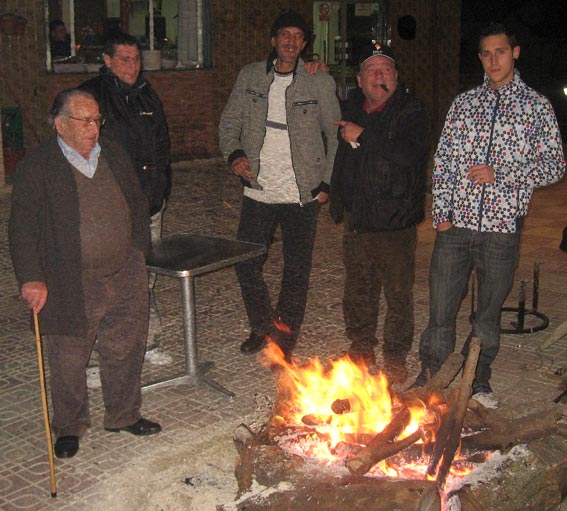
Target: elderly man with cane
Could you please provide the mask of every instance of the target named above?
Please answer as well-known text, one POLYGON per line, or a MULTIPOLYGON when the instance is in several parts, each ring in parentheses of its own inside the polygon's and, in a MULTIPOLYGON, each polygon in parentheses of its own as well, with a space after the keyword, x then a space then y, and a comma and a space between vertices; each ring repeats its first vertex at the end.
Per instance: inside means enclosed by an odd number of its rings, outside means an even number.
POLYGON ((141 388, 140 381, 148 324, 147 280, 144 253, 149 247, 149 215, 147 203, 129 158, 121 147, 99 136, 104 119, 100 115, 98 103, 90 93, 74 89, 62 92, 56 97, 49 117, 58 135, 30 151, 19 164, 14 182, 9 230, 10 251, 22 298, 40 319, 50 368, 50 382, 53 410, 52 428, 57 439, 54 447, 55 455, 60 458, 72 458, 79 450, 79 440, 90 424, 86 378, 86 368, 96 338, 105 411, 104 428, 112 432, 126 431, 136 435, 150 435, 161 431, 160 425, 141 417, 141 388))

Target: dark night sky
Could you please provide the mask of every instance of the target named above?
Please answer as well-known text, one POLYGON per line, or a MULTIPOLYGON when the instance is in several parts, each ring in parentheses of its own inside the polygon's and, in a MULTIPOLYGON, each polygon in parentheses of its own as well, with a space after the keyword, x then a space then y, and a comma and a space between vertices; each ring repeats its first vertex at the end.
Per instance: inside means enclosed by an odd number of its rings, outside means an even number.
POLYGON ((563 87, 567 86, 567 0, 462 0, 461 87, 464 90, 480 83, 482 79, 482 67, 477 57, 478 29, 491 20, 505 23, 516 35, 521 49, 517 67, 526 83, 548 97, 554 106, 561 125, 563 137, 567 136, 567 98, 563 93, 563 87))

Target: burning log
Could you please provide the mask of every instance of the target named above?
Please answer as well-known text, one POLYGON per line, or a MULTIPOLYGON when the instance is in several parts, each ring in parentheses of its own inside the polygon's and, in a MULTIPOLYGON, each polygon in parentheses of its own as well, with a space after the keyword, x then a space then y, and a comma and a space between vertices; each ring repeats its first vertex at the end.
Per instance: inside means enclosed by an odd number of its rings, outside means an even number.
MULTIPOLYGON (((334 477, 330 478, 319 475, 319 477, 310 477, 294 482, 292 488, 285 491, 276 491, 270 490, 263 494, 253 495, 229 508, 239 511, 264 511, 268 509, 292 511, 343 511, 347 509, 364 511, 403 510, 417 509, 422 494, 435 484, 431 481, 394 481, 383 479, 350 476, 338 478, 334 477)), ((428 507, 426 511, 440 511, 440 507, 428 507)), ((221 506, 218 511, 230 511, 226 508, 221 506)))
POLYGON ((331 423, 331 416, 320 414, 309 414, 302 417, 302 421, 305 425, 310 426, 316 426, 323 425, 331 423))
POLYGON ((553 433, 561 433, 558 422, 565 414, 565 410, 560 407, 556 407, 515 419, 505 419, 499 416, 497 412, 490 411, 472 399, 468 405, 474 412, 484 417, 485 424, 488 429, 462 439, 462 447, 467 449, 490 450, 504 450, 518 444, 542 438, 553 433))
POLYGON ((364 448, 357 443, 341 441, 331 450, 332 454, 342 459, 351 458, 357 455, 364 448))
POLYGON ((427 475, 431 477, 435 477, 438 465, 442 458, 448 438, 449 438, 455 420, 456 406, 455 408, 456 396, 453 392, 447 400, 448 401, 447 412, 441 416, 441 423, 436 435, 436 439, 434 443, 427 470, 427 475))
POLYGON ((331 408, 334 413, 338 415, 339 415, 350 412, 351 408, 350 401, 347 399, 337 399, 332 403, 331 408))
POLYGON ((417 399, 426 403, 430 401, 431 397, 435 395, 439 396, 443 396, 445 390, 452 382, 461 370, 464 362, 464 357, 459 353, 453 351, 449 356, 438 372, 430 379, 425 386, 411 388, 400 394, 398 396, 401 401, 408 404, 417 399))
POLYGON ((470 343, 469 350, 461 383, 459 388, 455 406, 455 412, 446 438, 437 438, 436 443, 439 441, 444 442, 442 460, 437 473, 437 485, 439 489, 443 488, 455 455, 460 443, 462 428, 468 402, 472 394, 472 386, 480 353, 480 339, 473 337, 470 343))
POLYGON ((380 461, 391 456, 413 444, 421 438, 421 431, 417 431, 400 441, 394 442, 394 440, 405 428, 408 424, 410 419, 410 413, 408 409, 404 407, 400 411, 386 427, 372 439, 370 443, 355 457, 345 462, 346 466, 351 473, 357 475, 364 475, 373 466, 380 461))
POLYGON ((238 456, 235 468, 235 474, 238 484, 238 495, 240 495, 246 491, 251 487, 253 478, 252 472, 253 458, 253 453, 250 447, 254 439, 254 435, 250 429, 242 423, 236 428, 233 439, 236 448, 238 453, 238 456))

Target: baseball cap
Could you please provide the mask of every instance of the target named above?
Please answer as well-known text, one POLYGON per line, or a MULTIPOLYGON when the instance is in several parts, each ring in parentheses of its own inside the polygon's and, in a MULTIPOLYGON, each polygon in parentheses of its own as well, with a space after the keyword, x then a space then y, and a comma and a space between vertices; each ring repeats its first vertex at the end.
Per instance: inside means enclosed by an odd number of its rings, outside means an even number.
POLYGON ((361 51, 359 61, 359 65, 361 65, 367 60, 371 58, 380 56, 385 57, 389 59, 394 63, 396 62, 395 55, 391 47, 383 45, 379 43, 375 43, 365 48, 361 51))
POLYGON ((310 32, 310 28, 309 26, 300 14, 292 10, 283 13, 276 19, 272 25, 271 30, 271 37, 275 37, 280 29, 286 27, 293 27, 298 28, 303 31, 307 40, 307 37, 310 32))

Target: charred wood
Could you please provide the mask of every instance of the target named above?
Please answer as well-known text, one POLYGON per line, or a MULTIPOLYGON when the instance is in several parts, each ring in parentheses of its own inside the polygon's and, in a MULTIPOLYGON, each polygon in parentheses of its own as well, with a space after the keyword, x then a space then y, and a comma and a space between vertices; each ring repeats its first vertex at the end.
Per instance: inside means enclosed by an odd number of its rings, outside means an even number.
POLYGON ((406 427, 409 423, 410 417, 410 411, 406 408, 402 408, 400 411, 386 427, 372 439, 368 445, 355 457, 345 462, 345 465, 352 474, 363 475, 374 465, 378 462, 389 457, 419 440, 421 436, 420 430, 413 435, 410 442, 406 439, 396 442, 394 440, 406 427))
MULTIPOLYGON (((371 511, 420 509, 418 505, 422 495, 425 491, 434 486, 434 482, 426 481, 391 481, 393 480, 349 476, 351 477, 333 478, 305 479, 295 482, 288 491, 270 491, 263 494, 255 495, 235 505, 237 511, 264 511, 268 509, 292 511, 344 511, 345 509, 371 511)), ((440 507, 426 507, 421 511, 440 511, 440 507)), ((221 506, 217 511, 229 511, 221 506)))
POLYGON ((489 421, 489 428, 479 433, 464 437, 462 441, 463 448, 470 449, 486 450, 507 449, 514 445, 527 442, 538 439, 557 432, 560 428, 557 423, 563 415, 563 411, 559 409, 551 409, 515 419, 503 420, 495 420, 493 419, 489 421))
POLYGON ((442 458, 437 475, 437 485, 439 489, 443 489, 446 479, 451 467, 456 452, 459 447, 465 414, 467 409, 467 404, 472 394, 472 386, 480 353, 480 339, 473 337, 469 346, 469 352, 466 361, 462 379, 458 391, 455 406, 455 412, 449 428, 448 435, 445 441, 442 458))

